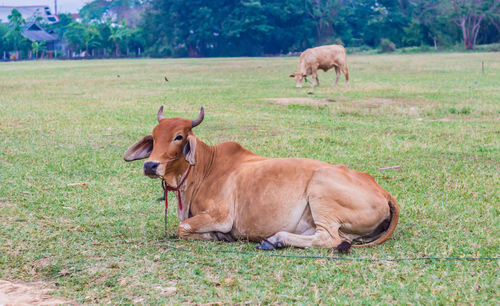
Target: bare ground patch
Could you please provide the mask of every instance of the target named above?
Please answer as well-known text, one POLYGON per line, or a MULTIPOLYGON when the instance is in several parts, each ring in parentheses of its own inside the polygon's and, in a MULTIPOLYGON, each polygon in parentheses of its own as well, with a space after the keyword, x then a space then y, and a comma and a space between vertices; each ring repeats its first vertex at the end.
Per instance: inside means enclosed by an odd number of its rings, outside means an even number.
POLYGON ((331 104, 334 102, 327 100, 322 99, 304 98, 296 97, 293 97, 289 98, 267 98, 266 100, 274 102, 280 105, 298 104, 301 105, 326 105, 331 104))
POLYGON ((397 98, 371 98, 360 100, 348 100, 344 98, 340 97, 335 99, 317 99, 304 97, 292 97, 288 98, 267 98, 266 100, 274 102, 281 105, 297 104, 306 105, 334 105, 332 104, 348 105, 360 108, 373 108, 389 106, 397 106, 406 107, 426 105, 432 102, 426 101, 413 100, 397 98))
POLYGON ((500 117, 490 118, 450 118, 446 117, 444 118, 433 119, 423 118, 416 118, 417 121, 439 122, 455 122, 459 121, 464 122, 479 122, 496 121, 500 121, 500 117))
POLYGON ((14 204, 7 202, 0 201, 0 208, 5 207, 14 207, 14 204))
POLYGON ((434 107, 440 102, 420 99, 413 100, 405 98, 369 98, 362 100, 349 100, 344 97, 338 97, 334 99, 317 99, 305 97, 292 97, 288 98, 266 98, 265 100, 273 102, 279 105, 305 105, 318 106, 329 105, 331 111, 346 114, 383 114, 389 112, 393 114, 406 115, 413 117, 413 120, 431 122, 479 122, 500 121, 500 117, 483 117, 479 118, 457 117, 429 118, 421 117, 426 115, 427 110, 434 107))
POLYGON ((369 98, 361 100, 352 100, 341 97, 336 97, 332 99, 317 99, 305 97, 303 98, 294 98, 269 98, 265 100, 274 102, 280 105, 324 105, 328 105, 333 106, 333 109, 342 113, 362 113, 385 112, 390 110, 392 113, 405 114, 412 116, 418 116, 423 108, 436 104, 435 102, 423 100, 414 100, 399 98, 369 98))
POLYGON ((48 285, 42 282, 30 283, 13 282, 5 280, 0 280, 0 304, 5 306, 10 305, 76 305, 74 303, 62 298, 55 297, 48 294, 51 290, 48 285))
POLYGON ((361 100, 356 100, 348 101, 344 100, 343 103, 350 102, 350 104, 355 105, 362 107, 374 108, 379 107, 389 106, 412 107, 425 105, 431 103, 430 101, 420 100, 414 100, 399 98, 368 98, 361 100))
POLYGON ((427 107, 435 104, 435 102, 424 100, 413 100, 401 98, 369 98, 362 100, 351 100, 353 101, 341 100, 339 103, 338 109, 339 111, 375 113, 379 112, 383 113, 390 112, 394 114, 397 114, 413 116, 419 116, 423 110, 427 107))

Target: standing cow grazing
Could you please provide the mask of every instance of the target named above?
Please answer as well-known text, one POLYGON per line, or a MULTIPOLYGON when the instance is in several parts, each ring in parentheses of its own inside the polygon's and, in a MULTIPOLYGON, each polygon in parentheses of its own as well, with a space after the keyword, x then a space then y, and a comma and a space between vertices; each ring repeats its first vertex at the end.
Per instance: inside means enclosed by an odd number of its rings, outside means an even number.
POLYGON ((205 116, 203 108, 195 120, 176 118, 163 118, 163 105, 158 112, 158 124, 150 135, 145 136, 129 148, 124 155, 125 162, 148 158, 143 166, 144 174, 150 177, 163 179, 167 190, 176 190, 179 202, 178 213, 181 222, 178 228, 178 238, 233 241, 237 239, 263 242, 258 248, 266 250, 288 246, 334 248, 345 253, 351 245, 364 246, 382 243, 390 237, 397 225, 399 213, 397 204, 393 196, 377 184, 369 174, 352 170, 342 165, 334 165, 310 159, 296 158, 268 158, 257 155, 235 142, 226 142, 213 146, 207 145, 194 135, 193 128, 199 125, 205 116))
POLYGON ((336 72, 336 79, 333 86, 337 86, 341 71, 343 72, 346 80, 346 85, 349 86, 349 75, 345 47, 338 45, 328 45, 307 49, 301 54, 298 68, 298 72, 289 76, 296 79, 296 88, 301 88, 304 80, 308 75, 312 75, 311 89, 315 86, 315 82, 318 86, 320 85, 317 73, 318 69, 325 71, 325 72, 334 67, 336 72))

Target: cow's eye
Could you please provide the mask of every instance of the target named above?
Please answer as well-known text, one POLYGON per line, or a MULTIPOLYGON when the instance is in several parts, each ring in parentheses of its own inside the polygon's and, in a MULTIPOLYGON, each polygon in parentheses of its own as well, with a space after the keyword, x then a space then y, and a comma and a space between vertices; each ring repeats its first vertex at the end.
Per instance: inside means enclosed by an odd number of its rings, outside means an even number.
POLYGON ((176 136, 174 140, 177 141, 178 140, 182 140, 183 139, 182 135, 177 135, 179 136, 176 136))

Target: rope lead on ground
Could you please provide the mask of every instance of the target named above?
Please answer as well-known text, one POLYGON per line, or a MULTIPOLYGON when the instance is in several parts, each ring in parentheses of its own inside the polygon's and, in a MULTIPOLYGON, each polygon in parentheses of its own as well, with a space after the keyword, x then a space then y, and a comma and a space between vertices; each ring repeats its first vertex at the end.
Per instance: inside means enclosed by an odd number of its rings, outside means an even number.
MULTIPOLYGON (((275 254, 276 251, 267 251, 257 252, 233 250, 218 250, 214 253, 237 254, 255 256, 261 255, 271 257, 299 259, 325 259, 333 261, 354 261, 377 262, 393 262, 416 261, 488 261, 500 260, 500 256, 488 257, 434 257, 430 256, 426 257, 414 257, 392 258, 366 258, 343 256, 330 256, 308 255, 275 254)), ((168 244, 166 246, 171 249, 178 251, 193 253, 193 251, 168 244)), ((158 242, 177 241, 179 240, 165 237, 165 239, 158 242)))

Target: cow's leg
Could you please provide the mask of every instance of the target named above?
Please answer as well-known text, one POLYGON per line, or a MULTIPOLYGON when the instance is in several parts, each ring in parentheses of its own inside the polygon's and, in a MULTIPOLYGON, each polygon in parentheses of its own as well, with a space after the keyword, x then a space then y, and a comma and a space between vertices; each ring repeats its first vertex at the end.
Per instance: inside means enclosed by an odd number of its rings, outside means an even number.
POLYGON ((330 248, 337 247, 342 244, 342 240, 338 233, 338 230, 331 233, 324 228, 318 227, 313 235, 303 235, 295 234, 287 232, 279 232, 265 240, 258 248, 260 249, 267 250, 289 246, 304 248, 316 247, 321 248, 330 248))
POLYGON ((346 81, 346 86, 349 87, 349 73, 347 65, 344 65, 342 68, 346 81))
POLYGON ((320 85, 319 80, 317 74, 317 69, 313 69, 312 72, 312 77, 311 88, 314 88, 315 85, 318 86, 320 85))
POLYGON ((216 218, 207 213, 205 213, 187 219, 180 223, 178 227, 178 234, 179 238, 184 239, 214 240, 217 240, 218 236, 212 232, 228 233, 232 227, 232 220, 229 218, 216 218))
POLYGON ((335 66, 336 78, 336 79, 333 85, 334 87, 337 86, 337 85, 341 72, 339 67, 335 66))

